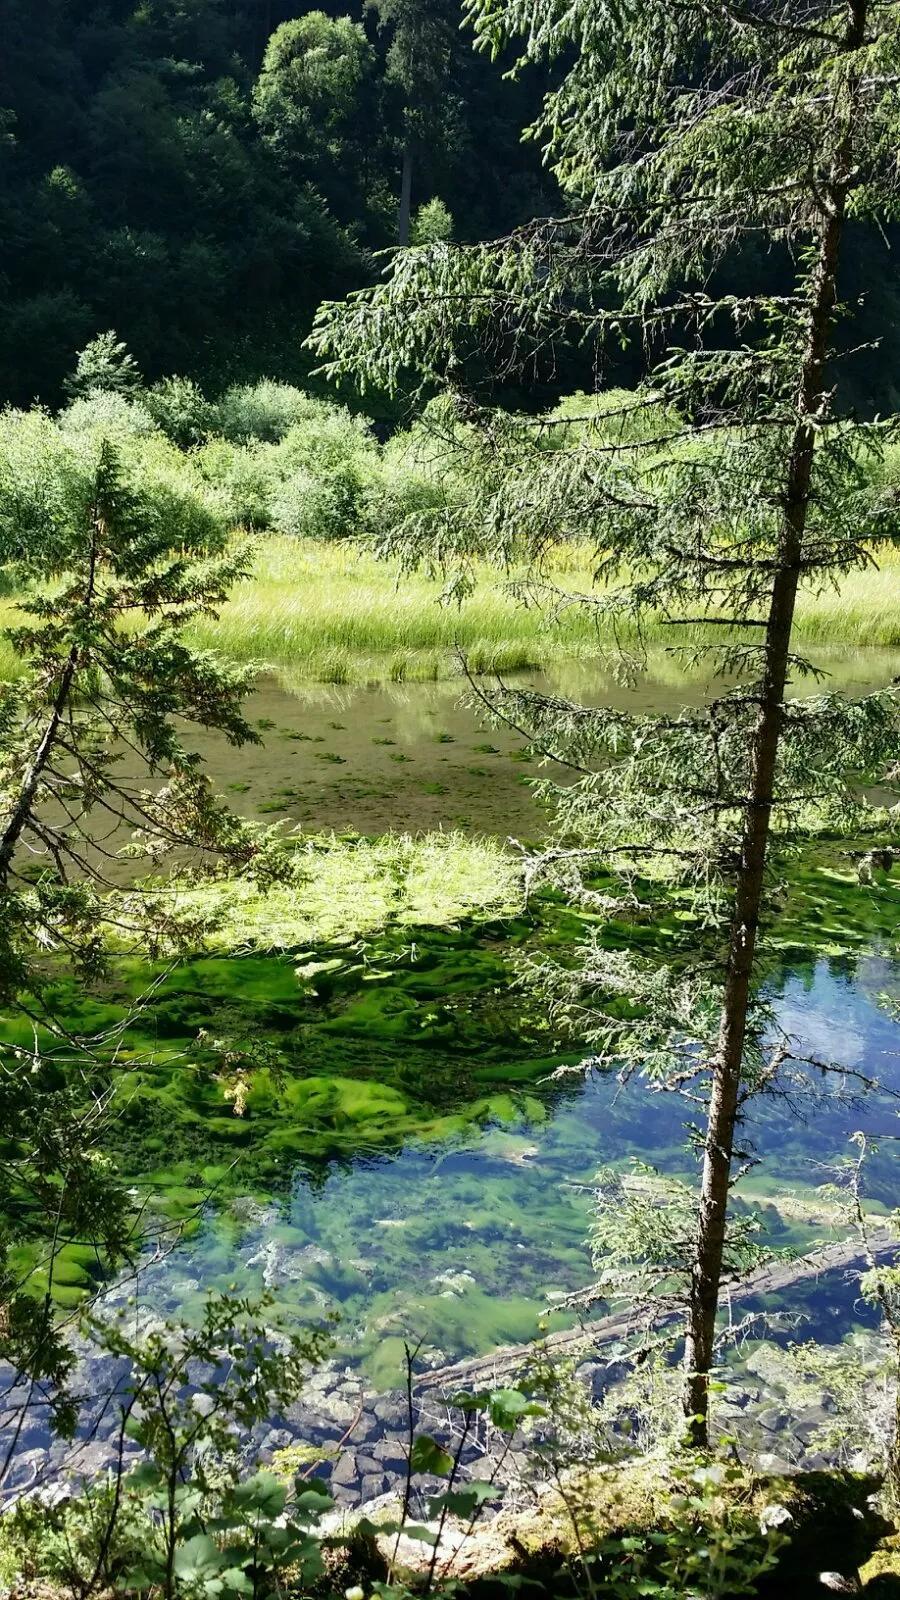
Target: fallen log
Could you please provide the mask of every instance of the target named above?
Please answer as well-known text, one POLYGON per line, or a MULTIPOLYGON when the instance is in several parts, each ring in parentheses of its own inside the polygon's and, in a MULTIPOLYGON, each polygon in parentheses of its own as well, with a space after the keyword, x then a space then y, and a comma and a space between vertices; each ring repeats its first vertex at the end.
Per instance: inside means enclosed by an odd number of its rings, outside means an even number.
MULTIPOLYGON (((420 1396, 449 1391, 481 1390, 506 1384, 533 1361, 537 1353, 565 1360, 575 1356, 584 1358, 644 1330, 648 1315, 643 1307, 585 1321, 574 1328, 557 1331, 536 1342, 499 1348, 485 1356, 466 1359, 417 1375, 414 1392, 420 1396)), ((732 1307, 757 1298, 774 1294, 837 1272, 864 1271, 867 1253, 858 1239, 834 1242, 793 1259, 769 1262, 730 1287, 727 1292, 732 1307)), ((868 1252, 878 1260, 900 1252, 900 1240, 884 1229, 870 1234, 868 1252)))

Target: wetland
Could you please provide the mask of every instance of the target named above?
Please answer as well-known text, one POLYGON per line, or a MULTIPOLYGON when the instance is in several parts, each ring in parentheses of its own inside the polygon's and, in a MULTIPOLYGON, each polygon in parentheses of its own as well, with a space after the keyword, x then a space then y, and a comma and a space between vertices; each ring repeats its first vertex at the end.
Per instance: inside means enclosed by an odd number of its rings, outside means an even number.
MULTIPOLYGON (((209 778, 251 816, 298 828, 306 869, 292 888, 241 902, 212 948, 170 968, 122 959, 99 997, 61 979, 56 1005, 83 1032, 115 1031, 143 995, 116 1057, 114 1156, 157 1221, 145 1254, 100 1300, 134 1315, 198 1315, 208 1291, 265 1292, 293 1324, 333 1319, 337 1358, 377 1390, 398 1385, 407 1341, 433 1366, 531 1339, 574 1319, 560 1304, 593 1277, 587 1238, 596 1169, 639 1165, 689 1177, 693 1161, 677 1099, 594 1072, 559 1075, 584 1057, 580 1041, 555 1029, 518 983, 523 958, 536 950, 564 953, 583 932, 586 919, 552 898, 523 905, 512 838, 538 838, 544 821, 529 786, 544 769, 511 731, 487 727, 454 684, 287 688, 272 677, 258 683, 247 708, 265 743, 240 763, 214 738, 202 751, 209 778)), ((886 1096, 865 1110, 870 1131, 889 1130, 900 1079, 900 969, 892 954, 899 893, 889 873, 863 894, 847 843, 824 839, 816 860, 797 870, 779 920, 780 949, 766 980, 777 1020, 805 1052, 881 1079, 886 1096)), ((776 1248, 805 1251, 834 1236, 835 1220, 820 1192, 827 1162, 839 1159, 861 1115, 852 1097, 824 1097, 806 1122, 762 1100, 744 1132, 760 1162, 742 1189, 742 1206, 756 1208, 776 1248)), ((594 673, 591 691, 597 699, 659 710, 709 692, 703 682, 679 680, 664 660, 637 692, 594 673)), ((37 1271, 35 1284, 71 1310, 103 1280, 102 1263, 76 1240, 59 1250, 50 1282, 37 1271)), ((849 692, 865 692, 897 669, 893 656, 861 652, 828 664, 849 692)), ((845 1337, 859 1319, 834 1284, 834 1336, 845 1337)), ((690 917, 674 905, 667 936, 673 950, 692 933, 690 917)), ((876 1206, 891 1208, 889 1165, 880 1159, 873 1175, 876 1206)), ((640 944, 642 931, 612 922, 603 930, 611 944, 640 944)), ((17 1264, 35 1266, 35 1247, 21 1243, 17 1264)), ((581 670, 561 685, 584 695, 581 670)))

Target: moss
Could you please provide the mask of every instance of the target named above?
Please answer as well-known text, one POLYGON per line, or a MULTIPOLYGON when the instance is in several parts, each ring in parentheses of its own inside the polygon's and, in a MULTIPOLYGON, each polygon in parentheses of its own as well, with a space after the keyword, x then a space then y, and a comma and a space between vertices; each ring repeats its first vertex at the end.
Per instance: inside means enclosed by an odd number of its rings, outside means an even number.
MULTIPOLYGON (((678 1494, 693 1491, 686 1463, 652 1459, 628 1465, 567 1472, 558 1487, 545 1484, 531 1508, 506 1510, 463 1542, 452 1575, 473 1597, 492 1592, 497 1581, 528 1579, 550 1595, 568 1592, 575 1576, 568 1564, 606 1541, 653 1540, 679 1527, 678 1494)), ((789 1532, 774 1569, 757 1581, 754 1590, 763 1600, 813 1600, 823 1592, 818 1574, 829 1569, 854 1579, 859 1561, 872 1549, 884 1526, 868 1505, 874 1486, 872 1480, 849 1474, 810 1473, 799 1479, 756 1479, 749 1473, 738 1474, 718 1492, 709 1515, 720 1524, 734 1516, 750 1531, 765 1507, 776 1502, 790 1512, 789 1532)), ((409 1545, 403 1557, 415 1567, 429 1558, 409 1545)), ((668 1552, 664 1538, 657 1546, 664 1558, 668 1552)))
POLYGON ((864 1594, 872 1600, 889 1600, 893 1597, 900 1597, 900 1533, 895 1532, 881 1541, 875 1550, 861 1566, 859 1576, 864 1594))

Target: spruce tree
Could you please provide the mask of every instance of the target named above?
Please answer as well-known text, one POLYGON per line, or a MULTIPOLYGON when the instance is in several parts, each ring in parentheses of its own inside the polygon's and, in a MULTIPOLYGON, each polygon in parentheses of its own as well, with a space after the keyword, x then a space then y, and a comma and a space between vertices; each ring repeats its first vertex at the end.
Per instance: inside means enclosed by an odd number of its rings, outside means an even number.
POLYGON ((887 0, 469 0, 478 45, 496 54, 518 38, 522 64, 548 63, 556 78, 536 131, 569 201, 568 210, 492 243, 398 254, 379 285, 320 311, 314 342, 327 372, 409 392, 449 394, 456 437, 472 468, 469 504, 401 530, 405 559, 440 558, 466 587, 476 553, 526 566, 525 597, 553 609, 581 604, 628 644, 631 670, 640 670, 649 625, 724 676, 713 700, 670 717, 630 715, 503 687, 490 697, 493 709, 579 773, 559 799, 558 839, 541 864, 577 897, 651 919, 670 893, 687 893, 708 927, 695 958, 668 969, 606 950, 601 939, 586 940, 580 972, 559 979, 595 1040, 596 1060, 691 1093, 701 1174, 680 1289, 685 1331, 684 1411, 691 1440, 705 1444, 720 1288, 730 1265, 727 1209, 738 1162, 737 1132, 748 1097, 791 1069, 791 1042, 766 1043, 770 1019, 760 985, 761 934, 774 911, 783 856, 819 828, 877 828, 859 780, 896 762, 898 717, 893 690, 850 701, 828 691, 791 699, 790 685, 815 670, 794 647, 797 590, 830 586, 897 535, 897 505, 880 466, 890 426, 837 414, 838 273, 848 228, 895 216, 900 112, 900 4, 887 0), (557 348, 579 346, 602 376, 608 351, 623 342, 645 346, 649 374, 632 395, 553 420, 497 413, 489 385, 545 371, 557 348), (589 593, 565 594, 547 556, 564 539, 589 546, 596 576, 589 593), (784 292, 723 292, 750 249, 770 251, 780 264, 784 292), (591 1014, 584 997, 620 994, 639 1002, 639 1020, 591 1014), (585 877, 601 863, 608 877, 602 894, 585 877))
POLYGON ((72 1431, 77 1413, 64 1384, 74 1365, 53 1295, 59 1252, 73 1240, 110 1268, 131 1256, 141 1244, 140 1221, 107 1153, 115 1065, 132 1014, 111 1028, 79 1027, 71 1012, 71 980, 88 995, 109 982, 118 954, 132 959, 197 948, 204 919, 172 909, 171 898, 137 876, 174 857, 184 873, 192 864, 239 867, 254 855, 255 838, 213 793, 189 742, 191 728, 216 729, 235 747, 259 739, 241 712, 248 679, 185 643, 184 629, 197 614, 213 615, 244 568, 241 552, 229 549, 219 519, 180 509, 175 496, 129 477, 112 445, 102 440, 46 452, 38 464, 47 488, 32 541, 14 564, 18 617, 7 633, 19 659, 20 674, 0 687, 0 1140, 0 1355, 5 1370, 0 1407, 9 1442, 0 1453, 0 1484, 12 1461, 30 1406, 45 1407, 61 1432, 72 1431))

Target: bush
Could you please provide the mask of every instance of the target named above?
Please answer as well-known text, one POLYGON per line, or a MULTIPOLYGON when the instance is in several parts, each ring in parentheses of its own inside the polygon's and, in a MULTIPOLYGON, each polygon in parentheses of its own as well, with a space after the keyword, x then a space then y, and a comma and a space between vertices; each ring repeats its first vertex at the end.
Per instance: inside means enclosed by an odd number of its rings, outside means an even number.
POLYGON ((271 528, 271 503, 277 484, 258 449, 233 444, 218 436, 200 448, 191 458, 198 472, 213 493, 221 515, 230 526, 256 530, 271 528))
POLYGON ((563 398, 549 415, 549 421, 559 424, 548 431, 547 442, 552 449, 590 438, 607 438, 614 442, 635 443, 652 439, 681 425, 677 413, 662 404, 638 405, 632 391, 621 387, 590 394, 580 390, 563 398))
POLYGON ((379 503, 375 514, 380 530, 397 529, 408 517, 421 521, 435 518, 464 499, 466 492, 464 473, 468 454, 464 430, 444 401, 431 402, 422 416, 410 429, 393 437, 385 447, 383 454, 379 503))
POLYGON ((180 448, 186 450, 202 444, 213 431, 216 420, 216 409, 205 397, 197 384, 190 378, 173 376, 156 383, 143 398, 146 409, 158 427, 180 448))
POLYGON ((114 443, 128 490, 145 501, 146 515, 166 529, 169 545, 221 545, 228 527, 219 502, 191 459, 183 455, 153 424, 140 405, 114 394, 98 395, 72 405, 58 423, 42 410, 0 412, 0 565, 47 564, 84 525, 86 501, 95 477, 100 451, 106 441, 114 443))
POLYGON ((206 482, 215 491, 222 514, 234 525, 261 530, 270 528, 293 536, 332 540, 360 533, 367 527, 368 507, 377 494, 380 468, 379 450, 367 423, 342 408, 279 385, 268 384, 228 393, 258 396, 262 390, 290 396, 295 416, 301 414, 275 443, 249 436, 243 444, 230 437, 211 438, 193 457, 206 482))
POLYGON ((83 488, 74 451, 46 412, 6 410, 0 414, 0 565, 7 566, 28 561, 44 549, 49 555, 58 545, 82 502, 83 488))
POLYGON ((104 432, 115 441, 128 436, 145 436, 156 432, 156 422, 143 400, 136 400, 114 390, 94 390, 90 394, 72 401, 59 417, 59 426, 63 433, 76 434, 95 430, 104 432))
POLYGON ((380 453, 367 423, 341 408, 313 400, 306 418, 292 427, 280 444, 261 452, 273 489, 271 504, 271 525, 281 533, 326 540, 352 536, 366 530, 369 506, 377 494, 380 474, 380 453))
POLYGON ((352 464, 348 463, 343 468, 318 476, 302 468, 283 481, 271 504, 271 525, 275 531, 292 536, 322 540, 337 540, 363 532, 367 502, 364 482, 352 464))
POLYGON ((278 443, 296 423, 308 417, 315 407, 322 404, 295 387, 271 380, 262 380, 255 384, 231 386, 221 398, 215 410, 215 429, 227 439, 237 443, 257 442, 278 443))

